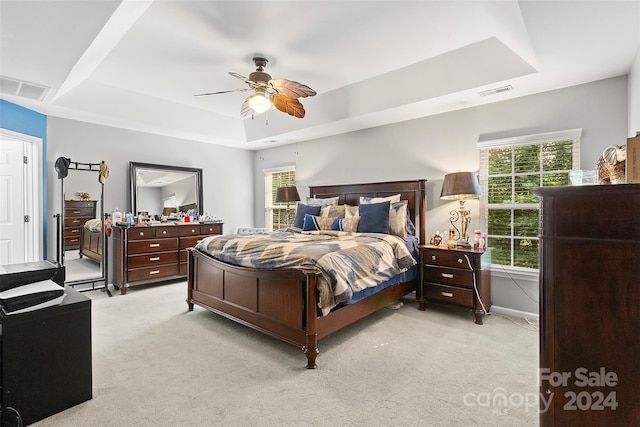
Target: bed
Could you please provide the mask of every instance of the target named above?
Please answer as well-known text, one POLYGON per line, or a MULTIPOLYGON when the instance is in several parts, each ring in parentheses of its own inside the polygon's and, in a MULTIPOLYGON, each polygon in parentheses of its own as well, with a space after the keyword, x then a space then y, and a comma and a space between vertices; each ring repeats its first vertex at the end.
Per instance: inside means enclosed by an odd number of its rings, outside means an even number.
MULTIPOLYGON (((233 265, 222 261, 198 249, 188 251, 188 283, 187 302, 189 312, 197 305, 300 348, 306 356, 308 369, 316 368, 316 359, 319 352, 318 341, 332 333, 390 304, 415 290, 420 276, 413 275, 410 280, 395 282, 380 289, 373 288, 367 289, 366 296, 353 303, 344 304, 325 314, 318 310, 318 288, 320 272, 317 268, 294 269, 290 268, 262 269, 233 265)), ((415 226, 415 234, 419 244, 425 243, 425 194, 426 180, 415 180, 365 184, 335 185, 310 187, 310 197, 322 199, 338 197, 338 204, 358 205, 360 197, 386 197, 400 193, 402 200, 407 200, 408 216, 415 226)))
POLYGON ((80 235, 79 258, 86 257, 99 263, 102 261, 102 240, 103 238, 102 223, 101 219, 93 219, 86 221, 83 227, 81 227, 80 235))

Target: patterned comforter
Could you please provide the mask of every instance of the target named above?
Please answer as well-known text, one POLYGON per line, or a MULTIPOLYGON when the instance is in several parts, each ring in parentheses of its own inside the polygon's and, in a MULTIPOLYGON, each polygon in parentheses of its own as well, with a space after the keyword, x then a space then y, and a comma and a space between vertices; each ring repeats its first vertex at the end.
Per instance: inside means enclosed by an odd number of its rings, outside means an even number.
POLYGON ((225 235, 211 236, 201 241, 195 248, 222 261, 235 265, 263 269, 292 268, 302 269, 317 268, 321 273, 318 281, 319 299, 319 307, 326 310, 341 302, 349 301, 353 293, 378 284, 405 271, 416 263, 403 239, 392 235, 373 233, 350 233, 335 231, 321 231, 301 232, 280 231, 258 235, 225 235))

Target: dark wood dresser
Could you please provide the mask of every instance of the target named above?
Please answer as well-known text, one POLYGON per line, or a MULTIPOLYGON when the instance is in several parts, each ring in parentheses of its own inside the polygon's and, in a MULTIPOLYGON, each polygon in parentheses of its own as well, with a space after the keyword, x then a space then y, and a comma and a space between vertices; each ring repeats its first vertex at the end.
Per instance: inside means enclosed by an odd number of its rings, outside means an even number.
POLYGON ((640 184, 621 184, 615 185, 537 188, 533 192, 541 196, 540 297, 540 395, 541 426, 605 426, 640 425, 640 184))
POLYGON ((79 249, 80 245, 81 230, 87 220, 96 218, 96 206, 97 202, 94 200, 86 200, 82 201, 76 200, 64 200, 64 250, 79 249))
POLYGON ((490 251, 467 249, 447 249, 431 245, 424 245, 419 247, 420 253, 420 267, 421 279, 417 294, 420 310, 425 310, 427 301, 439 303, 453 304, 470 309, 474 312, 476 324, 483 324, 482 316, 488 313, 492 304, 491 297, 490 251))
POLYGON ((223 228, 223 223, 204 224, 192 223, 177 223, 169 225, 139 226, 130 227, 118 226, 113 227, 114 286, 120 289, 122 294, 126 294, 127 287, 187 277, 187 249, 195 246, 199 241, 208 236, 222 234, 223 228))

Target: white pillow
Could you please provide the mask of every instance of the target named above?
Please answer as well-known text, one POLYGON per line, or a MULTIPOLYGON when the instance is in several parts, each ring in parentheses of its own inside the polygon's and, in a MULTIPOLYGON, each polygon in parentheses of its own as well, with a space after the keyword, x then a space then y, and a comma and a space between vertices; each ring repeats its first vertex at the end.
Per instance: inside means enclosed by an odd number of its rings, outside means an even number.
POLYGON ((361 204, 367 204, 380 203, 388 201, 392 203, 399 202, 402 195, 399 194, 386 197, 365 197, 361 196, 359 200, 360 205, 361 204))
POLYGON ((355 217, 359 216, 359 207, 357 206, 353 206, 344 204, 345 210, 345 218, 348 218, 355 217))
POLYGON ((306 204, 309 206, 319 206, 336 205, 338 204, 339 196, 335 196, 337 197, 323 198, 319 198, 307 197, 307 201, 306 204))

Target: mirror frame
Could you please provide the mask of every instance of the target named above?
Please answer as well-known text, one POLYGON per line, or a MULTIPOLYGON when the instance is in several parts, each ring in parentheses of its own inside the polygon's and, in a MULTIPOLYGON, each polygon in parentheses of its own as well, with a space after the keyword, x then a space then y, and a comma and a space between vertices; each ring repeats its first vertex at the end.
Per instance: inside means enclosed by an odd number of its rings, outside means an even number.
POLYGON ((194 173, 196 180, 197 213, 201 216, 204 212, 202 180, 202 168, 196 168, 164 165, 136 162, 129 162, 129 179, 130 183, 129 190, 129 196, 128 212, 137 213, 137 201, 138 197, 137 190, 137 173, 138 169, 156 169, 160 171, 194 173))
MULTIPOLYGON (((91 284, 91 289, 107 288, 108 281, 107 272, 109 267, 108 262, 108 242, 104 223, 105 219, 104 196, 104 183, 99 182, 101 191, 100 196, 100 211, 95 215, 103 221, 102 232, 102 248, 101 275, 90 278, 75 280, 69 280, 65 277, 65 285, 72 287, 87 284, 91 284), (96 287, 96 283, 104 282, 104 286, 96 287)), ((61 265, 65 265, 64 235, 65 207, 65 178, 60 178, 61 197, 61 209, 59 231, 60 229, 57 252, 60 254, 61 265)), ((95 172, 97 181, 97 177, 100 173, 100 163, 85 163, 72 160, 68 167, 68 171, 95 172)))

